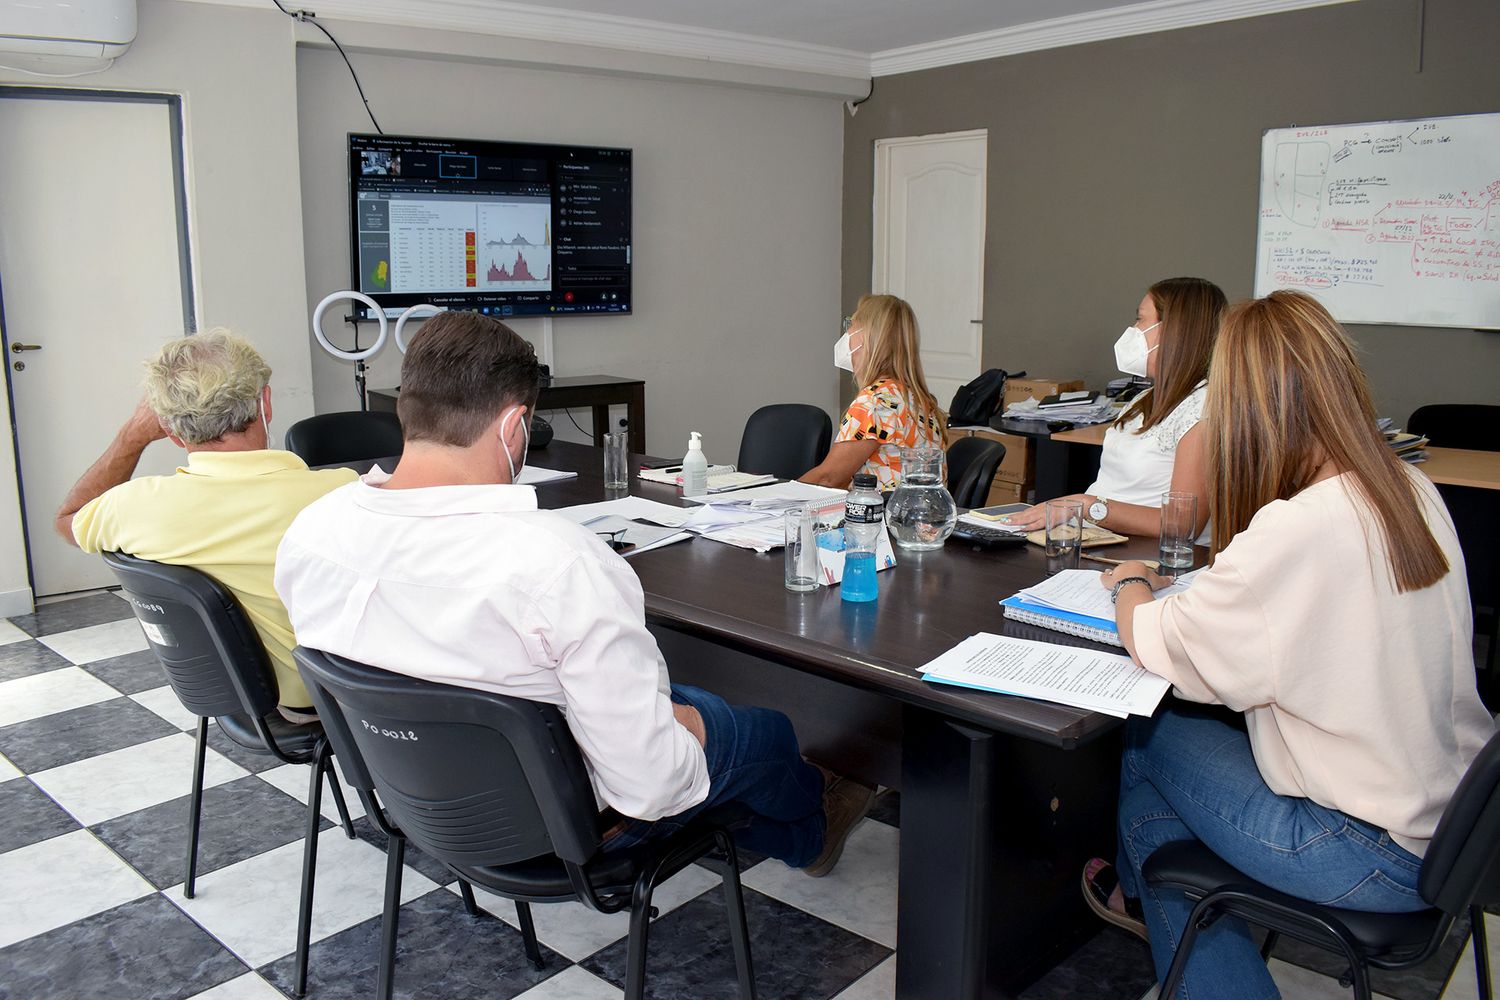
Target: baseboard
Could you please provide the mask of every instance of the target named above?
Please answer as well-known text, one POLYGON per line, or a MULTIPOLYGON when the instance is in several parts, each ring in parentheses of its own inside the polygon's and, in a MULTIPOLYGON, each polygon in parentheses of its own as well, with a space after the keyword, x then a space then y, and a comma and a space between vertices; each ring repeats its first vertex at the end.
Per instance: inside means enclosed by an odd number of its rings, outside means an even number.
POLYGON ((32 614, 35 609, 32 591, 28 587, 16 590, 0 592, 0 618, 8 618, 20 615, 32 614))

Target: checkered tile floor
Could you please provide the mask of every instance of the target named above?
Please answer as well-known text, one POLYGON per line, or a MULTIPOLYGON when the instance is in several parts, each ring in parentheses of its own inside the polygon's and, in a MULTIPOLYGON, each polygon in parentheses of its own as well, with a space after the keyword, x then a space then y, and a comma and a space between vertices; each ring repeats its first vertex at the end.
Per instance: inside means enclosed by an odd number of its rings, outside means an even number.
MULTIPOLYGON (((195 719, 177 703, 126 604, 110 592, 44 604, 35 614, 0 622, 0 955, 0 1000, 67 998, 274 1000, 289 992, 308 771, 241 751, 211 726, 196 899, 181 896, 195 719)), ((744 880, 759 994, 772 1000, 875 1000, 893 995, 898 801, 887 792, 853 834, 837 871, 816 881, 771 860, 746 859, 744 880)), ((595 1000, 622 997, 626 917, 600 916, 576 904, 533 907, 548 965, 538 973, 525 961, 512 903, 479 891, 480 917, 465 914, 451 874, 413 850, 404 877, 396 987, 400 997, 595 1000)), ((352 799, 358 840, 343 837, 326 793, 312 934, 309 996, 321 1000, 368 996, 372 990, 385 860, 383 839, 352 799)), ((647 989, 657 999, 733 997, 734 980, 717 880, 708 870, 691 866, 657 892, 647 989)), ((1025 993, 1024 1000, 1137 1000, 1152 982, 1148 953, 1136 940, 1108 927, 1025 993)), ((1345 996, 1315 957, 1295 954, 1273 964, 1286 997, 1345 996)), ((1437 997, 1453 958, 1438 971, 1384 979, 1379 986, 1401 1000, 1437 997)), ((1464 961, 1444 996, 1459 1000, 1476 994, 1471 962, 1464 961)))

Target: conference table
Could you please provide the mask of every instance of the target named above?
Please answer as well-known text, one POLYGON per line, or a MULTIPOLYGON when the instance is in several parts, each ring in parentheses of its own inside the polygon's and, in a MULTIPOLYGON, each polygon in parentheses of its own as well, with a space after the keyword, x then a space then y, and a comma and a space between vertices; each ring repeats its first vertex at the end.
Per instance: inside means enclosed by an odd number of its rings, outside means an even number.
MULTIPOLYGON (((630 557, 644 590, 646 620, 662 649, 674 681, 700 685, 736 702, 777 708, 791 716, 806 754, 847 775, 900 790, 897 996, 904 999, 1011 997, 1066 955, 1097 926, 1082 903, 1077 880, 1086 859, 1113 855, 1120 720, 1055 704, 937 685, 921 680, 918 668, 975 632, 986 631, 1089 647, 1093 643, 1003 619, 997 601, 1046 576, 1045 557, 1036 546, 981 552, 952 541, 939 552, 897 554, 898 566, 878 575, 880 596, 875 604, 845 604, 834 587, 798 595, 784 589, 782 552, 757 553, 700 537, 630 557)), ((600 449, 556 440, 528 455, 528 465, 577 472, 578 478, 536 486, 540 507, 552 509, 606 499, 600 449)), ((637 479, 641 456, 632 456, 630 493, 674 505, 681 503, 677 489, 637 479)), ((1138 541, 1111 549, 1110 555, 1154 556, 1154 543, 1138 541)))

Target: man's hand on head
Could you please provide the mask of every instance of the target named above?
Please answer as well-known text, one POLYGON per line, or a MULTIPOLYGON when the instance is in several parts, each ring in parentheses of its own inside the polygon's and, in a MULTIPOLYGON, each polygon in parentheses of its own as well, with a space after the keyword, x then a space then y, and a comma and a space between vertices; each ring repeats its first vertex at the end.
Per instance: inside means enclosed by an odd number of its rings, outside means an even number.
POLYGON ((144 445, 167 437, 168 433, 155 412, 148 404, 144 397, 138 403, 122 429, 121 436, 132 442, 139 442, 144 445))

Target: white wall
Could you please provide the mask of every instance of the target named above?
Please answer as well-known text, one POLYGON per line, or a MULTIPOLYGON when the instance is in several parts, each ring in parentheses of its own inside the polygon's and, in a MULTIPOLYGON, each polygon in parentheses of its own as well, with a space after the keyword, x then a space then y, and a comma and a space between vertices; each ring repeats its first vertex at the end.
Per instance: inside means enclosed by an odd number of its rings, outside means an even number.
MULTIPOLYGON (((129 52, 103 73, 55 83, 74 87, 183 94, 191 239, 200 326, 229 325, 254 341, 272 366, 279 426, 313 413, 312 386, 307 334, 296 121, 294 23, 279 14, 159 0, 140 0, 138 39, 129 52)), ((24 552, 19 543, 19 501, 9 443, 0 447, 0 595, 26 585, 24 552)), ((59 399, 58 418, 113 423, 119 415, 95 413, 90 398, 59 399)), ((97 155, 88 135, 78 135, 76 149, 57 149, 56 156, 97 155)), ((36 86, 53 82, 0 70, 0 83, 36 86)), ((37 247, 39 253, 73 253, 71 237, 62 233, 57 247, 37 247)), ((23 441, 46 430, 22 428, 23 441)), ((30 517, 50 519, 52 511, 32 512, 30 517)), ((137 379, 134 367, 120 378, 137 379)))
MULTIPOLYGON (((844 111, 839 97, 799 95, 711 83, 598 75, 365 52, 353 57, 372 107, 386 132, 631 147, 634 151, 634 314, 626 317, 577 317, 554 320, 556 374, 611 373, 646 379, 647 450, 670 457, 684 452, 689 429, 703 431, 710 461, 734 462, 744 419, 766 402, 805 401, 833 410, 838 402, 830 348, 839 331, 840 208, 844 111)), ((349 285, 346 132, 372 130, 342 60, 331 49, 304 47, 298 53, 298 100, 309 308, 326 294, 349 285)), ((314 383, 319 410, 356 408, 352 367, 315 350, 314 383)), ((371 364, 371 388, 398 384, 400 353, 390 346, 371 364)), ((516 320, 513 327, 535 341, 540 320, 516 320)), ((580 439, 565 416, 552 420, 559 436, 580 439)), ((587 429, 588 412, 573 411, 587 429)))

